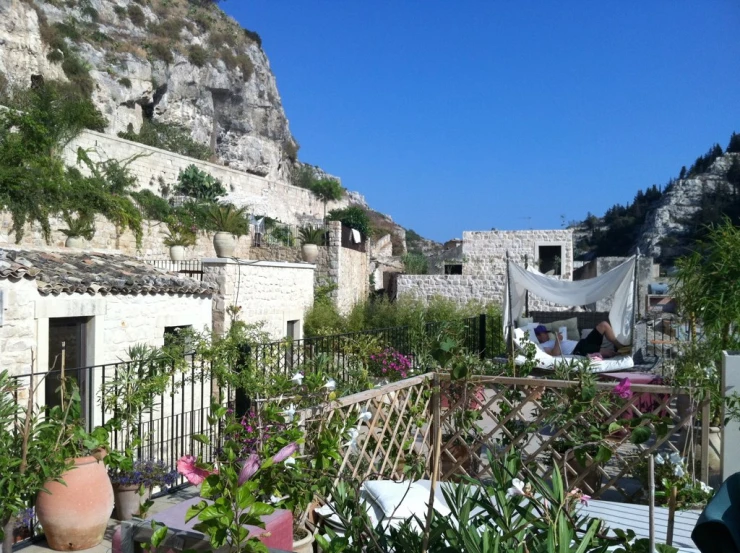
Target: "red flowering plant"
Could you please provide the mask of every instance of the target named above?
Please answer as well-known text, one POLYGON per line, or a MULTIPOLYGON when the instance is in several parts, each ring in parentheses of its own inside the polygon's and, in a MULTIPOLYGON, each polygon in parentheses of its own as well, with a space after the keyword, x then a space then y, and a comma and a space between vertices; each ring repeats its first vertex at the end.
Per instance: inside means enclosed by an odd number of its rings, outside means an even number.
POLYGON ((379 353, 370 355, 370 359, 369 372, 372 376, 388 380, 389 382, 393 382, 404 379, 411 375, 412 369, 412 363, 410 358, 389 347, 379 353))
MULTIPOLYGON (((273 506, 261 500, 263 495, 259 473, 277 465, 286 470, 286 465, 299 448, 297 442, 287 443, 272 456, 263 457, 260 450, 248 451, 245 447, 250 433, 233 412, 218 404, 213 404, 208 421, 211 426, 223 429, 223 442, 215 448, 214 463, 203 463, 193 456, 184 456, 177 462, 177 469, 192 484, 201 486, 200 495, 203 500, 189 508, 186 515, 186 522, 196 517, 199 521, 194 528, 206 534, 214 550, 227 544, 232 552, 267 552, 267 548, 256 535, 251 535, 247 525, 265 528, 261 516, 271 514, 274 510, 273 506)), ((210 437, 200 434, 192 437, 197 441, 208 446, 212 446, 210 437)))

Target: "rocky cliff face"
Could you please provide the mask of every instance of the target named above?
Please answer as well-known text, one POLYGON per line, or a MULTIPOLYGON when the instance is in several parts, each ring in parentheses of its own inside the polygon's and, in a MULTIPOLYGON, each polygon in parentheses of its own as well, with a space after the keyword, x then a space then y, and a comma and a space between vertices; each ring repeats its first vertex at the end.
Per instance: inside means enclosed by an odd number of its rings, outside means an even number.
POLYGON ((138 131, 145 117, 158 122, 179 124, 189 130, 193 139, 211 147, 218 162, 276 180, 287 181, 297 151, 269 63, 256 34, 242 29, 209 1, 166 0, 0 0, 0 77, 13 86, 28 87, 32 75, 42 75, 45 79, 67 80, 75 69, 71 56, 81 61, 92 80, 92 98, 109 122, 107 132, 138 131))
POLYGON ((640 238, 637 245, 642 253, 658 259, 672 256, 680 252, 685 245, 681 239, 688 231, 690 218, 701 209, 702 198, 705 194, 714 192, 722 187, 732 188, 727 179, 727 174, 734 157, 740 159, 740 154, 727 153, 715 160, 706 172, 691 178, 677 180, 663 195, 655 208, 648 213, 640 234, 640 238))

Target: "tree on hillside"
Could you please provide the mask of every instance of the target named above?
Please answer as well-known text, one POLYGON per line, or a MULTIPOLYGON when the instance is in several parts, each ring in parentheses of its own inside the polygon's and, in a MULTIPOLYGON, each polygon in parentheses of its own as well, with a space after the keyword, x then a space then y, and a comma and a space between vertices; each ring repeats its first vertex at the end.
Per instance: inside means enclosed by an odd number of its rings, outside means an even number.
POLYGON ((309 188, 314 195, 324 203, 324 219, 326 219, 326 211, 328 201, 336 201, 342 198, 344 191, 340 183, 336 180, 326 178, 328 179, 322 179, 312 182, 309 188))
POLYGON ((727 153, 740 153, 740 134, 733 132, 726 150, 727 153))

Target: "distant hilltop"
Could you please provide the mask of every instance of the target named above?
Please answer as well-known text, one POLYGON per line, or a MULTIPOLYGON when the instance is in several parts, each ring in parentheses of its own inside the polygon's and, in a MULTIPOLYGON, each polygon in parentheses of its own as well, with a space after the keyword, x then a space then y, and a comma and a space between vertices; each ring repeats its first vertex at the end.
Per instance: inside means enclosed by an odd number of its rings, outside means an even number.
POLYGON ((631 204, 611 206, 601 218, 589 213, 584 221, 570 224, 573 229, 577 256, 583 259, 596 256, 622 256, 631 254, 639 247, 642 254, 650 256, 665 264, 672 264, 676 258, 686 253, 697 240, 701 239, 707 226, 719 222, 725 217, 729 217, 736 225, 740 224, 740 134, 733 133, 726 148, 716 144, 705 154, 701 156, 688 168, 682 166, 677 179, 672 179, 662 188, 654 185, 644 191, 640 189, 631 204))

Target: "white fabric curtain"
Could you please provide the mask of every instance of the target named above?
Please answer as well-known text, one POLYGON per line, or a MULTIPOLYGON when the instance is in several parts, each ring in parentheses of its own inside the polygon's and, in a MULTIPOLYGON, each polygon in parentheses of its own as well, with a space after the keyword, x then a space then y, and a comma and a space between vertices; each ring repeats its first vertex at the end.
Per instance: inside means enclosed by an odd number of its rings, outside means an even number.
POLYGON ((524 310, 526 294, 528 290, 540 298, 565 306, 581 306, 590 304, 613 295, 614 299, 609 315, 609 319, 618 340, 625 345, 631 343, 634 306, 634 275, 636 255, 604 274, 594 278, 576 281, 566 281, 541 274, 533 269, 527 270, 509 261, 504 306, 504 329, 510 329, 512 322, 517 320, 524 310))

